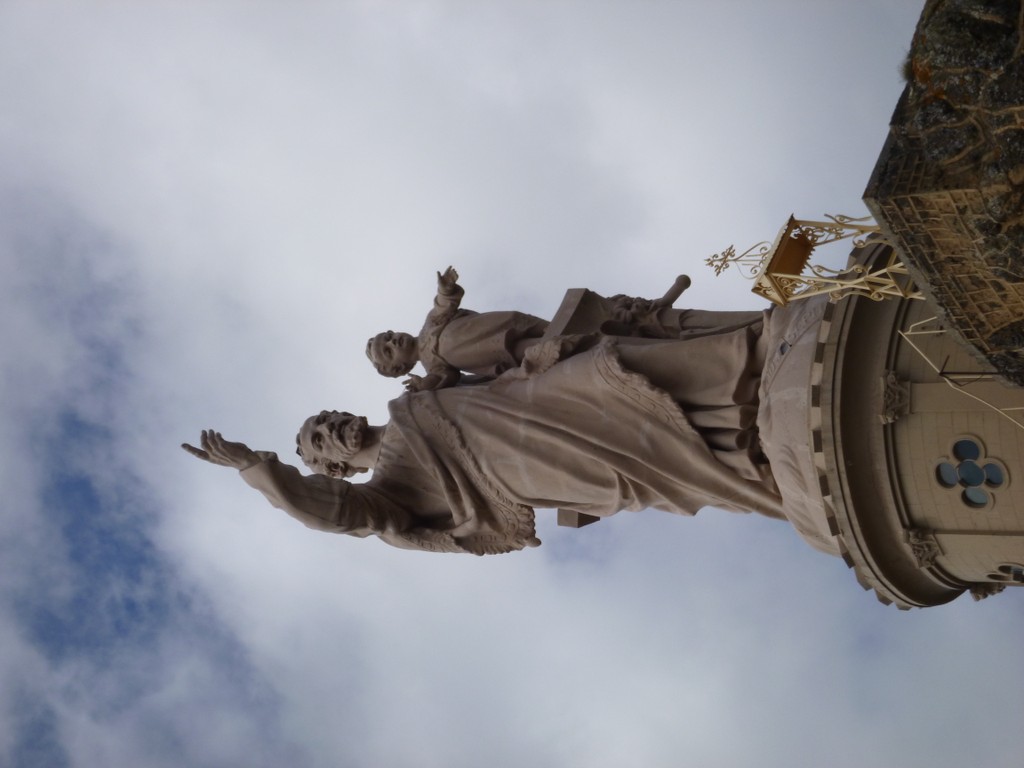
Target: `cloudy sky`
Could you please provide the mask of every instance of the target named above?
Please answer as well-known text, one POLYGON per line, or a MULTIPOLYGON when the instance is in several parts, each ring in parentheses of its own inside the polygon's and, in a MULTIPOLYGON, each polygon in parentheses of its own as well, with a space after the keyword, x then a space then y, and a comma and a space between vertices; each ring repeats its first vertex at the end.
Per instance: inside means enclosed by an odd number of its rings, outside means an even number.
POLYGON ((964 766, 1018 766, 1023 751, 1024 592, 902 613, 862 591, 842 562, 811 550, 783 523, 707 510, 693 520, 654 512, 625 514, 582 530, 559 529, 540 513, 541 548, 491 559, 403 552, 379 543, 313 533, 272 508, 232 473, 191 459, 177 446, 207 426, 286 457, 301 419, 323 407, 361 411, 380 423, 400 385, 376 375, 361 353, 366 337, 385 328, 417 330, 430 303, 437 268, 458 267, 470 307, 552 314, 567 287, 660 296, 679 271, 693 276, 688 306, 760 307, 738 276, 714 277, 701 260, 726 246, 770 239, 788 214, 865 213, 860 200, 902 85, 898 72, 922 4, 909 0, 435 2, 4 2, 0 7, 0 390, 3 503, 0 532, 0 764, 14 766, 964 766))

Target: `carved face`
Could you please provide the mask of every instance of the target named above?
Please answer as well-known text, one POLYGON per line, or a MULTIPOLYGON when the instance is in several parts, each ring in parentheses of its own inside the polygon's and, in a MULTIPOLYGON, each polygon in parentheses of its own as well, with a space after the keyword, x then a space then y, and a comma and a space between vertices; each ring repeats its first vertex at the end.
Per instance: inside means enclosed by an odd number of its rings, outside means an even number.
POLYGON ((318 415, 308 418, 301 427, 297 437, 297 442, 304 460, 308 466, 316 471, 336 477, 350 476, 361 469, 350 468, 347 462, 362 446, 365 431, 367 427, 367 419, 347 412, 329 411, 321 411, 318 415))
POLYGON ((391 377, 398 377, 409 373, 418 360, 418 351, 415 337, 407 333, 389 331, 378 334, 369 340, 366 347, 366 354, 379 372, 383 375, 391 377))

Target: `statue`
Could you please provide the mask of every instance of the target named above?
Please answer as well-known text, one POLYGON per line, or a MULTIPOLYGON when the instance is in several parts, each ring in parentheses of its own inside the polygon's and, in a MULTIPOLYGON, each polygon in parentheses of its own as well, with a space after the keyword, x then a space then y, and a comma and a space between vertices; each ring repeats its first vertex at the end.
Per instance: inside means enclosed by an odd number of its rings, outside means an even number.
POLYGON ((761 321, 763 313, 759 311, 716 311, 673 308, 673 304, 691 284, 690 277, 679 274, 674 283, 662 298, 655 300, 633 297, 621 294, 604 299, 608 319, 601 323, 599 330, 606 335, 664 339, 678 339, 693 338, 730 331, 761 321))
MULTIPOLYGON (((464 382, 487 380, 522 364, 526 351, 543 338, 562 333, 550 333, 549 322, 528 314, 514 311, 475 312, 460 308, 464 290, 458 283, 458 273, 450 265, 443 273, 437 272, 437 291, 433 305, 418 336, 388 330, 368 339, 365 352, 379 374, 394 378, 409 375, 403 383, 409 392, 445 388, 464 382), (423 377, 410 373, 418 361, 428 372, 423 377), (474 376, 466 379, 464 372, 474 376)), ((673 309, 673 304, 691 284, 689 276, 680 275, 662 298, 653 300, 621 295, 606 298, 587 292, 597 311, 586 326, 574 330, 613 336, 667 339, 690 338, 733 330, 760 321, 762 312, 731 312, 673 309)))
POLYGON ((407 333, 388 331, 376 335, 367 341, 366 355, 379 373, 389 377, 410 376, 403 384, 410 391, 438 389, 453 386, 460 381, 462 371, 490 378, 521 364, 525 350, 542 337, 548 325, 546 321, 528 314, 512 311, 479 313, 459 308, 465 291, 457 282, 458 274, 450 265, 443 273, 437 273, 437 292, 433 306, 417 338, 407 333), (427 371, 425 378, 409 373, 418 361, 427 371))
POLYGON ((390 423, 374 426, 351 414, 327 410, 306 420, 297 437, 298 453, 318 474, 306 476, 268 452, 254 451, 211 430, 203 431, 199 448, 184 443, 183 448, 197 458, 239 470, 243 479, 278 507, 313 529, 362 537, 375 535, 393 546, 431 551, 494 554, 535 546, 534 508, 552 508, 603 517, 625 510, 657 509, 690 516, 705 506, 784 519, 781 496, 757 438, 758 389, 767 347, 761 320, 732 330, 684 339, 612 338, 593 333, 558 336, 535 343, 524 351, 522 364, 485 383, 408 392, 389 403, 390 423), (354 485, 343 478, 372 468, 369 481, 354 485))

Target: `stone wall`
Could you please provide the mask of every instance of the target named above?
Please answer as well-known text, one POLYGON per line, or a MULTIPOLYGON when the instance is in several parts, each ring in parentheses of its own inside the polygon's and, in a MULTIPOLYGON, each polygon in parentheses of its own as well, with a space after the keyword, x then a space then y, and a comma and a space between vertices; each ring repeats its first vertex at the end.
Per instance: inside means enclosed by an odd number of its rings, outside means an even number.
POLYGON ((942 318, 978 353, 986 358, 1008 379, 1024 386, 1024 80, 1022 0, 929 0, 924 7, 905 67, 908 84, 894 112, 889 135, 865 193, 865 201, 942 318))

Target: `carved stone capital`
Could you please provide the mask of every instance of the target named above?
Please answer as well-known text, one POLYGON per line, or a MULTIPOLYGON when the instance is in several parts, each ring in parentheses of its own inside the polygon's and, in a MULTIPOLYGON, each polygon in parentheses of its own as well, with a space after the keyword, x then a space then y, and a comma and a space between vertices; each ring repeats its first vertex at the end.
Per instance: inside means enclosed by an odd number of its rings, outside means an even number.
POLYGON ((996 583, 979 583, 971 586, 969 591, 974 601, 978 601, 999 593, 1005 589, 1005 585, 996 583))
POLYGON ((918 568, 925 568, 934 565, 936 558, 942 553, 938 543, 932 531, 927 529, 913 528, 906 531, 906 540, 917 562, 918 568))
POLYGON ((883 398, 883 408, 879 418, 883 424, 889 424, 895 422, 898 418, 908 415, 910 411, 910 385, 908 381, 900 379, 894 371, 887 371, 881 382, 883 398))

